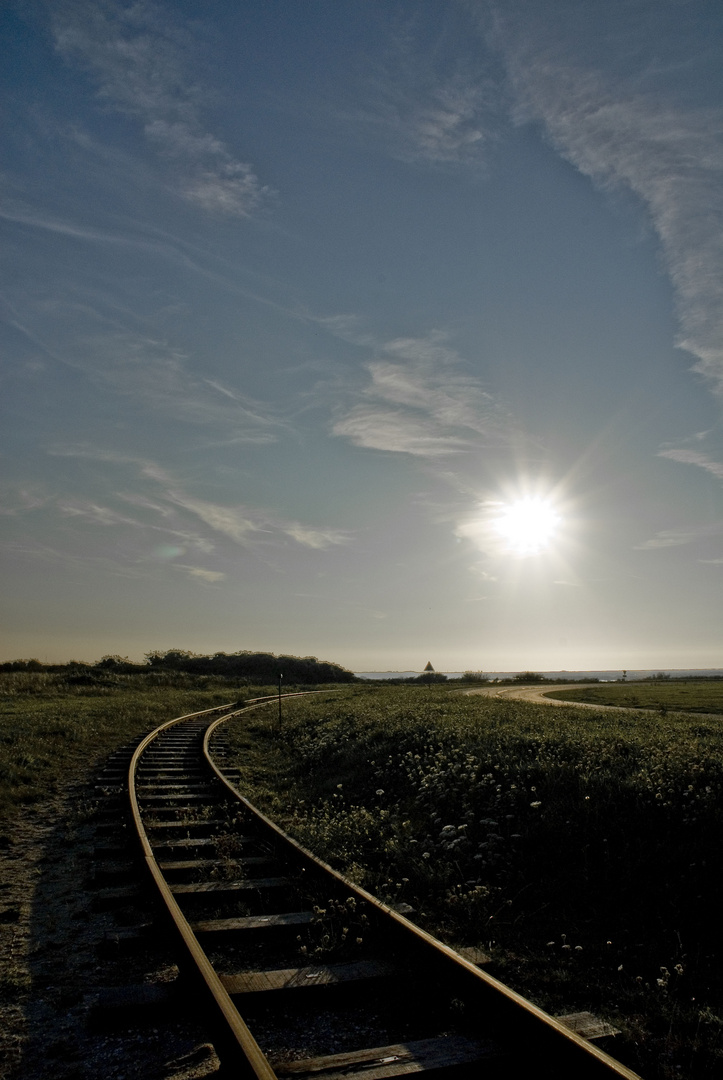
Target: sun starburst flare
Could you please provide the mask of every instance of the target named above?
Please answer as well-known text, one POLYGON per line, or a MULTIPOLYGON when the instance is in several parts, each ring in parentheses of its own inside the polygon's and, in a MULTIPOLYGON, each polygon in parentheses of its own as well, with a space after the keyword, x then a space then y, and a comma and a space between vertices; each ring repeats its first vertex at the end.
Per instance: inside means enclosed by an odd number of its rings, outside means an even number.
POLYGON ((502 537, 509 551, 522 556, 533 555, 545 550, 554 538, 561 520, 560 516, 549 501, 540 497, 525 497, 503 506, 493 522, 495 531, 502 537))

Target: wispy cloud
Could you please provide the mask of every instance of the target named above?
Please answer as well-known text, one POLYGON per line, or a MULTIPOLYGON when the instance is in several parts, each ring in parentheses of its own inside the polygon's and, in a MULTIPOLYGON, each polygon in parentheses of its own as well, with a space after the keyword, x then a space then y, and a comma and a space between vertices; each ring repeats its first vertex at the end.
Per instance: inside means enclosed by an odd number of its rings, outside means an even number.
POLYGON ((712 460, 705 454, 695 450, 683 448, 676 449, 672 448, 659 451, 658 456, 685 464, 695 465, 714 475, 717 478, 723 480, 723 463, 712 460))
MULTIPOLYGON (((466 373, 460 355, 445 344, 443 334, 431 334, 426 337, 393 339, 376 347, 377 358, 365 363, 369 381, 359 392, 360 401, 337 416, 332 428, 332 434, 347 438, 357 446, 433 458, 464 452, 489 442, 501 443, 503 439, 500 415, 490 395, 483 390, 478 379, 466 373)), ((326 319, 326 326, 347 340, 368 346, 369 338, 357 330, 355 324, 347 317, 337 324, 326 319)))
POLYGON ((377 340, 373 334, 363 328, 362 321, 358 315, 347 313, 323 317, 316 317, 304 311, 299 317, 314 322, 334 336, 351 343, 363 347, 376 348, 377 340))
MULTIPOLYGON (((190 236, 166 231, 150 220, 116 215, 108 228, 91 225, 82 220, 84 208, 76 207, 74 217, 60 216, 60 212, 41 208, 29 201, 19 181, 0 175, 0 218, 36 230, 83 241, 98 248, 111 247, 137 252, 144 258, 157 258, 170 266, 198 275, 231 296, 240 297, 271 308, 290 318, 298 317, 298 311, 292 310, 262 291, 245 287, 244 280, 260 280, 248 267, 231 262, 217 251, 190 236)), ((86 137, 78 142, 95 156, 105 154, 108 158, 107 173, 112 175, 119 187, 128 185, 128 171, 132 167, 129 158, 114 148, 103 147, 86 137)), ((264 278, 264 285, 268 287, 268 279, 264 278)))
POLYGON ((334 435, 346 437, 356 446, 432 458, 460 452, 470 448, 470 441, 439 431, 433 419, 428 417, 413 417, 397 411, 369 404, 356 406, 348 414, 333 425, 332 431, 334 435))
POLYGON ((444 21, 435 18, 433 27, 425 26, 421 13, 387 33, 386 51, 366 80, 363 107, 352 112, 355 128, 365 127, 384 143, 392 157, 411 162, 420 161, 441 165, 482 162, 487 144, 499 127, 500 113, 499 80, 479 65, 471 51, 466 56, 460 52, 460 44, 470 32, 461 10, 449 11, 444 21), (463 20, 458 26, 455 20, 461 16, 463 20))
POLYGON ((96 503, 83 500, 73 500, 67 501, 61 497, 57 501, 56 505, 63 515, 70 517, 80 518, 92 524, 108 527, 128 526, 139 527, 140 523, 134 519, 119 513, 111 508, 96 503))
POLYGON ((226 578, 226 576, 223 572, 210 570, 202 568, 179 563, 175 563, 174 567, 187 573, 192 577, 208 583, 213 584, 226 578))
POLYGON ((267 405, 254 401, 239 391, 221 387, 219 383, 194 374, 187 355, 168 340, 140 333, 119 330, 96 335, 90 334, 79 342, 74 358, 75 366, 81 367, 92 380, 101 382, 130 397, 142 408, 171 415, 189 424, 212 427, 217 432, 243 441, 261 444, 275 442, 279 430, 285 426, 267 405))
MULTIPOLYGON (((678 344, 697 357, 696 370, 708 378, 716 390, 723 393, 723 306, 720 288, 723 266, 723 108, 697 103, 701 96, 687 92, 663 94, 652 76, 659 64, 655 41, 655 20, 662 14, 657 5, 649 5, 650 39, 646 71, 645 48, 638 48, 633 69, 625 70, 620 58, 630 54, 628 21, 606 20, 606 47, 618 45, 617 64, 599 64, 600 43, 590 42, 600 5, 588 3, 576 5, 573 19, 567 5, 531 5, 521 0, 491 4, 495 23, 493 39, 505 58, 520 121, 541 121, 556 149, 586 175, 602 186, 627 188, 644 201, 661 242, 664 258, 676 292, 681 331, 678 344)), ((488 5, 471 4, 474 9, 487 13, 488 5)), ((682 54, 679 60, 695 63, 695 57, 682 54)), ((678 9, 681 21, 689 18, 685 8, 678 9)))
POLYGON ((278 542, 280 538, 286 537, 305 547, 316 549, 322 549, 345 543, 349 540, 348 534, 336 529, 314 529, 292 520, 288 520, 263 510, 241 506, 225 506, 194 498, 174 486, 165 491, 164 496, 167 501, 192 513, 215 532, 225 535, 242 547, 249 547, 262 543, 278 542))
POLYGON ((125 559, 114 558, 105 554, 99 555, 58 546, 54 547, 49 543, 41 542, 26 536, 22 541, 10 541, 0 544, 5 556, 14 559, 68 568, 78 573, 78 580, 85 580, 89 570, 97 570, 106 575, 137 580, 147 576, 143 569, 125 559))
POLYGON ((11 489, 9 485, 4 485, 5 489, 0 494, 0 514, 10 517, 16 517, 25 512, 39 509, 45 506, 53 499, 47 492, 20 487, 11 489))
POLYGON ((659 531, 653 538, 635 546, 636 550, 651 550, 682 546, 698 542, 723 535, 723 524, 716 524, 693 528, 666 530, 659 531))
POLYGON ((664 530, 657 533, 656 536, 635 546, 637 550, 650 550, 673 547, 682 546, 686 545, 698 539, 698 535, 693 531, 685 530, 664 530))
POLYGON ((261 539, 265 535, 269 538, 269 531, 266 523, 262 517, 253 520, 243 507, 228 507, 194 498, 174 486, 163 492, 165 500, 193 514, 213 531, 225 535, 241 546, 250 546, 253 539, 261 539))
MULTIPOLYGON (((331 433, 359 447, 412 456, 424 464, 426 474, 438 485, 433 499, 428 492, 417 496, 438 523, 451 526, 455 534, 486 554, 499 554, 500 539, 492 524, 492 510, 480 504, 479 467, 482 457, 507 456, 519 433, 513 418, 485 391, 479 378, 470 374, 466 362, 439 331, 418 337, 399 337, 375 343, 356 318, 348 315, 319 321, 332 333, 376 355, 361 366, 368 380, 354 391, 355 404, 338 407, 331 433)), ((341 391, 348 399, 350 392, 348 387, 341 391)))
MULTIPOLYGON (((188 312, 188 300, 169 295, 166 304, 151 305, 133 280, 130 288, 114 293, 102 273, 93 281, 63 265, 49 265, 50 281, 35 277, 7 284, 0 301, 7 324, 23 335, 35 353, 84 374, 90 383, 120 395, 140 410, 160 413, 197 426, 213 429, 213 445, 275 442, 289 427, 279 408, 252 397, 228 377, 213 377, 216 356, 181 345, 183 331, 177 329, 173 315, 188 312)), ((0 217, 38 230, 85 241, 97 249, 108 248, 107 258, 114 258, 114 248, 133 252, 139 259, 139 280, 145 281, 151 259, 158 257, 184 272, 198 274, 232 296, 270 307, 282 317, 298 321, 299 312, 244 288, 239 274, 224 259, 177 236, 127 220, 119 232, 93 228, 74 221, 67 222, 15 200, 0 203, 0 217)))
POLYGON ((94 75, 101 99, 117 110, 140 120, 147 140, 161 158, 167 160, 169 181, 180 196, 209 212, 246 217, 255 211, 269 193, 249 164, 235 160, 223 142, 204 129, 201 109, 203 93, 189 76, 185 56, 191 49, 190 36, 175 25, 171 9, 143 0, 126 5, 114 0, 66 0, 51 7, 56 48, 68 62, 77 61, 94 75))
MULTIPOLYGON (((177 538, 192 540, 196 547, 203 548, 204 541, 183 525, 184 513, 203 523, 212 535, 224 536, 245 549, 276 544, 289 540, 303 547, 320 550, 349 542, 350 536, 346 531, 325 527, 314 527, 261 508, 242 505, 226 505, 199 498, 185 490, 182 484, 165 469, 154 462, 84 446, 57 446, 50 451, 53 455, 71 458, 75 457, 99 463, 131 468, 142 479, 151 482, 151 494, 118 492, 115 497, 165 518, 167 525, 129 519, 110 508, 86 501, 58 497, 54 504, 66 515, 80 517, 97 524, 138 524, 168 533, 177 538)), ((207 537, 204 549, 213 550, 207 537)))
POLYGON ((272 443, 288 425, 270 406, 220 382, 194 373, 191 357, 167 338, 122 325, 139 321, 116 311, 109 298, 77 296, 69 286, 62 296, 52 300, 25 298, 23 313, 13 312, 12 325, 49 358, 83 374, 89 381, 130 401, 138 409, 172 417, 184 423, 213 430, 215 439, 221 442, 272 443))
POLYGON ((321 550, 335 546, 347 544, 351 538, 349 533, 343 530, 331 529, 315 529, 294 521, 285 521, 283 522, 276 522, 276 526, 287 536, 301 545, 316 550, 321 550))
POLYGON ((406 161, 424 161, 436 164, 453 164, 482 161, 482 152, 493 132, 489 117, 490 95, 487 87, 456 73, 445 82, 436 84, 414 77, 402 82, 397 71, 395 77, 377 81, 378 97, 375 109, 365 109, 360 115, 361 121, 381 134, 393 157, 406 161))

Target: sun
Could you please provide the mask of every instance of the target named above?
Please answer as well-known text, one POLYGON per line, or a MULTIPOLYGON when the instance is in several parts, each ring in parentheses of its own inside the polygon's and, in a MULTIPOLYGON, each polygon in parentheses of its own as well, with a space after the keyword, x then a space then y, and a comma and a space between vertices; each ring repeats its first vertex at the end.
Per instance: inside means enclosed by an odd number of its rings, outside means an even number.
POLYGON ((561 519, 550 501, 541 497, 530 496, 518 499, 503 506, 493 522, 496 532, 502 537, 510 551, 522 557, 540 553, 548 547, 555 536, 561 519))

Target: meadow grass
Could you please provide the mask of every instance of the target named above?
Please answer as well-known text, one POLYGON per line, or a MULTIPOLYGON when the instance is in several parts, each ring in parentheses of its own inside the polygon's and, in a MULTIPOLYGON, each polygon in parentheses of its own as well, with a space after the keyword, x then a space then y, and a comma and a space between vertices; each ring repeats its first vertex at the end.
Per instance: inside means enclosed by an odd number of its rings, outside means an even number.
POLYGON ((572 701, 582 701, 591 703, 653 709, 664 712, 670 710, 723 714, 723 681, 698 681, 657 679, 649 682, 611 683, 584 688, 560 691, 554 690, 548 695, 556 699, 572 701))
POLYGON ((87 776, 111 750, 172 717, 234 701, 240 691, 219 681, 131 676, 75 682, 63 676, 44 673, 0 673, 0 823, 6 832, 19 809, 48 799, 68 780, 87 776))
POLYGON ((299 699, 285 706, 281 729, 274 715, 251 714, 231 724, 230 739, 250 797, 269 811, 305 844, 392 904, 411 906, 415 919, 454 945, 478 945, 493 957, 495 974, 552 1012, 592 1009, 627 1031, 621 1056, 647 1077, 714 1077, 723 1068, 723 934, 719 919, 720 837, 723 824, 723 722, 678 714, 598 712, 465 696, 441 688, 404 687, 384 689, 348 688, 332 698, 299 699))
MULTIPOLYGON (((6 828, 19 809, 45 800, 70 779, 88 777, 110 751, 171 718, 262 695, 275 695, 276 686, 249 686, 223 677, 191 675, 183 672, 163 671, 132 675, 69 673, 29 672, 0 672, 0 828, 6 828)), ((287 686, 285 692, 310 688, 287 686)))

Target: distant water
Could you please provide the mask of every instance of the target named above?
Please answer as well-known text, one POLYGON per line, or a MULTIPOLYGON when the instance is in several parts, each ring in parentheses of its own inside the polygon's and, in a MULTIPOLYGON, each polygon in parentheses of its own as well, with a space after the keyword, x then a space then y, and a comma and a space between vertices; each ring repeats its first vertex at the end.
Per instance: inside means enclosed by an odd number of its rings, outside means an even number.
MULTIPOLYGON (((647 678, 660 673, 674 677, 709 677, 714 676, 723 677, 723 669, 673 669, 656 668, 652 669, 627 669, 626 674, 627 681, 647 678)), ((620 670, 550 671, 538 672, 548 679, 588 680, 597 679, 601 681, 616 681, 622 679, 624 670, 620 670)), ((378 680, 400 678, 414 678, 424 673, 420 671, 382 671, 372 672, 354 672, 357 677, 378 680)), ((519 675, 521 671, 485 671, 481 674, 487 679, 509 679, 519 675)), ((462 678, 464 671, 445 671, 440 673, 451 679, 462 678)))

